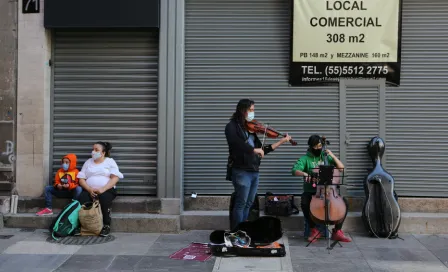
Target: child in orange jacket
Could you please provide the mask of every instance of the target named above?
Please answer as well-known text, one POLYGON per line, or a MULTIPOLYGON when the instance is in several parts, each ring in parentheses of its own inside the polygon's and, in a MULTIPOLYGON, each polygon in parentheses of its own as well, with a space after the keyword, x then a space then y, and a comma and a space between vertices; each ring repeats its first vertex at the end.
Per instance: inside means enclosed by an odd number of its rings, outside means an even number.
POLYGON ((52 197, 53 195, 59 198, 68 198, 77 199, 82 191, 82 187, 79 185, 79 181, 77 177, 79 171, 76 167, 77 163, 77 156, 74 154, 68 154, 62 158, 62 164, 60 169, 56 173, 53 186, 50 185, 45 187, 45 208, 35 214, 39 216, 46 215, 52 215, 52 197))

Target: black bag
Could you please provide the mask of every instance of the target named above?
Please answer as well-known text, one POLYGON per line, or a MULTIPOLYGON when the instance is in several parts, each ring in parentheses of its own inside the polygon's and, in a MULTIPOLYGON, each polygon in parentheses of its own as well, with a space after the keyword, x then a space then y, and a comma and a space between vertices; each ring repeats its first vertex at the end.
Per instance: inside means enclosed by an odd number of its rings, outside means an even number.
POLYGON ((264 212, 266 215, 279 216, 289 216, 293 214, 298 214, 299 210, 294 203, 294 195, 275 195, 268 191, 265 196, 265 205, 264 212))
MULTIPOLYGON (((249 221, 253 221, 259 218, 260 217, 260 213, 259 202, 258 196, 256 196, 252 205, 250 209, 248 219, 249 221)), ((233 218, 232 213, 234 205, 236 192, 233 192, 231 195, 230 203, 229 208, 229 220, 230 226, 233 226, 233 218)))
POLYGON ((232 246, 226 246, 224 237, 228 232, 221 230, 215 230, 210 235, 210 247, 211 251, 214 256, 262 256, 266 257, 270 256, 275 257, 282 257, 286 255, 284 244, 280 244, 280 248, 258 248, 258 246, 267 246, 278 240, 283 236, 283 232, 280 219, 268 216, 263 216, 253 221, 242 222, 231 232, 235 233, 239 231, 244 231, 248 237, 249 235, 251 242, 248 248, 232 246))

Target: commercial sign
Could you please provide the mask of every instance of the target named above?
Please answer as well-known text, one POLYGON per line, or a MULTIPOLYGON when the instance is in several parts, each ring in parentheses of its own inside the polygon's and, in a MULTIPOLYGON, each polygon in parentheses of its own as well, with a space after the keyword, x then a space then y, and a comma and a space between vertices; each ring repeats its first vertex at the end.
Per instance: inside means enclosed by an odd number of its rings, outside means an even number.
POLYGON ((44 27, 50 29, 97 29, 101 28, 116 29, 156 29, 160 27, 160 1, 168 1, 166 0, 73 0, 43 0, 44 20, 44 27))
POLYGON ((400 82, 401 50, 401 0, 293 0, 291 42, 290 85, 295 86, 310 84, 316 84, 338 83, 340 78, 386 78, 387 83, 399 86, 400 82))

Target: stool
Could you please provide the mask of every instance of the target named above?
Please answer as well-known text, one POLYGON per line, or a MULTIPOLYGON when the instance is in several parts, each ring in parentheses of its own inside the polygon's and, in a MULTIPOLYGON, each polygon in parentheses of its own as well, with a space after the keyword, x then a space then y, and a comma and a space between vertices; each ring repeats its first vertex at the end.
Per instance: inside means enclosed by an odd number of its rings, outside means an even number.
MULTIPOLYGON (((322 233, 322 237, 327 238, 328 234, 328 229, 326 229, 325 225, 316 224, 316 228, 322 233)), ((310 230, 308 221, 304 216, 304 238, 308 238, 310 233, 310 230)))

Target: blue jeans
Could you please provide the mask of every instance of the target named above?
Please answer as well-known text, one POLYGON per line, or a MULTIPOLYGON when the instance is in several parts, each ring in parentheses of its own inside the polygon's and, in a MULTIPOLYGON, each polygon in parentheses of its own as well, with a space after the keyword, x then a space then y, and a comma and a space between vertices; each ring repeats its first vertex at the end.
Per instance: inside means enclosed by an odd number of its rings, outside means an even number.
POLYGON ((235 200, 234 207, 232 212, 233 222, 233 226, 230 228, 233 229, 240 223, 246 221, 249 215, 250 209, 256 196, 259 182, 259 172, 250 172, 238 169, 232 168, 232 182, 234 187, 235 193, 235 200))
POLYGON ((75 187, 74 189, 70 191, 66 190, 58 190, 53 186, 46 186, 45 189, 45 207, 48 208, 52 209, 52 197, 53 195, 59 198, 70 198, 75 199, 77 200, 82 191, 82 187, 80 186, 75 187))

